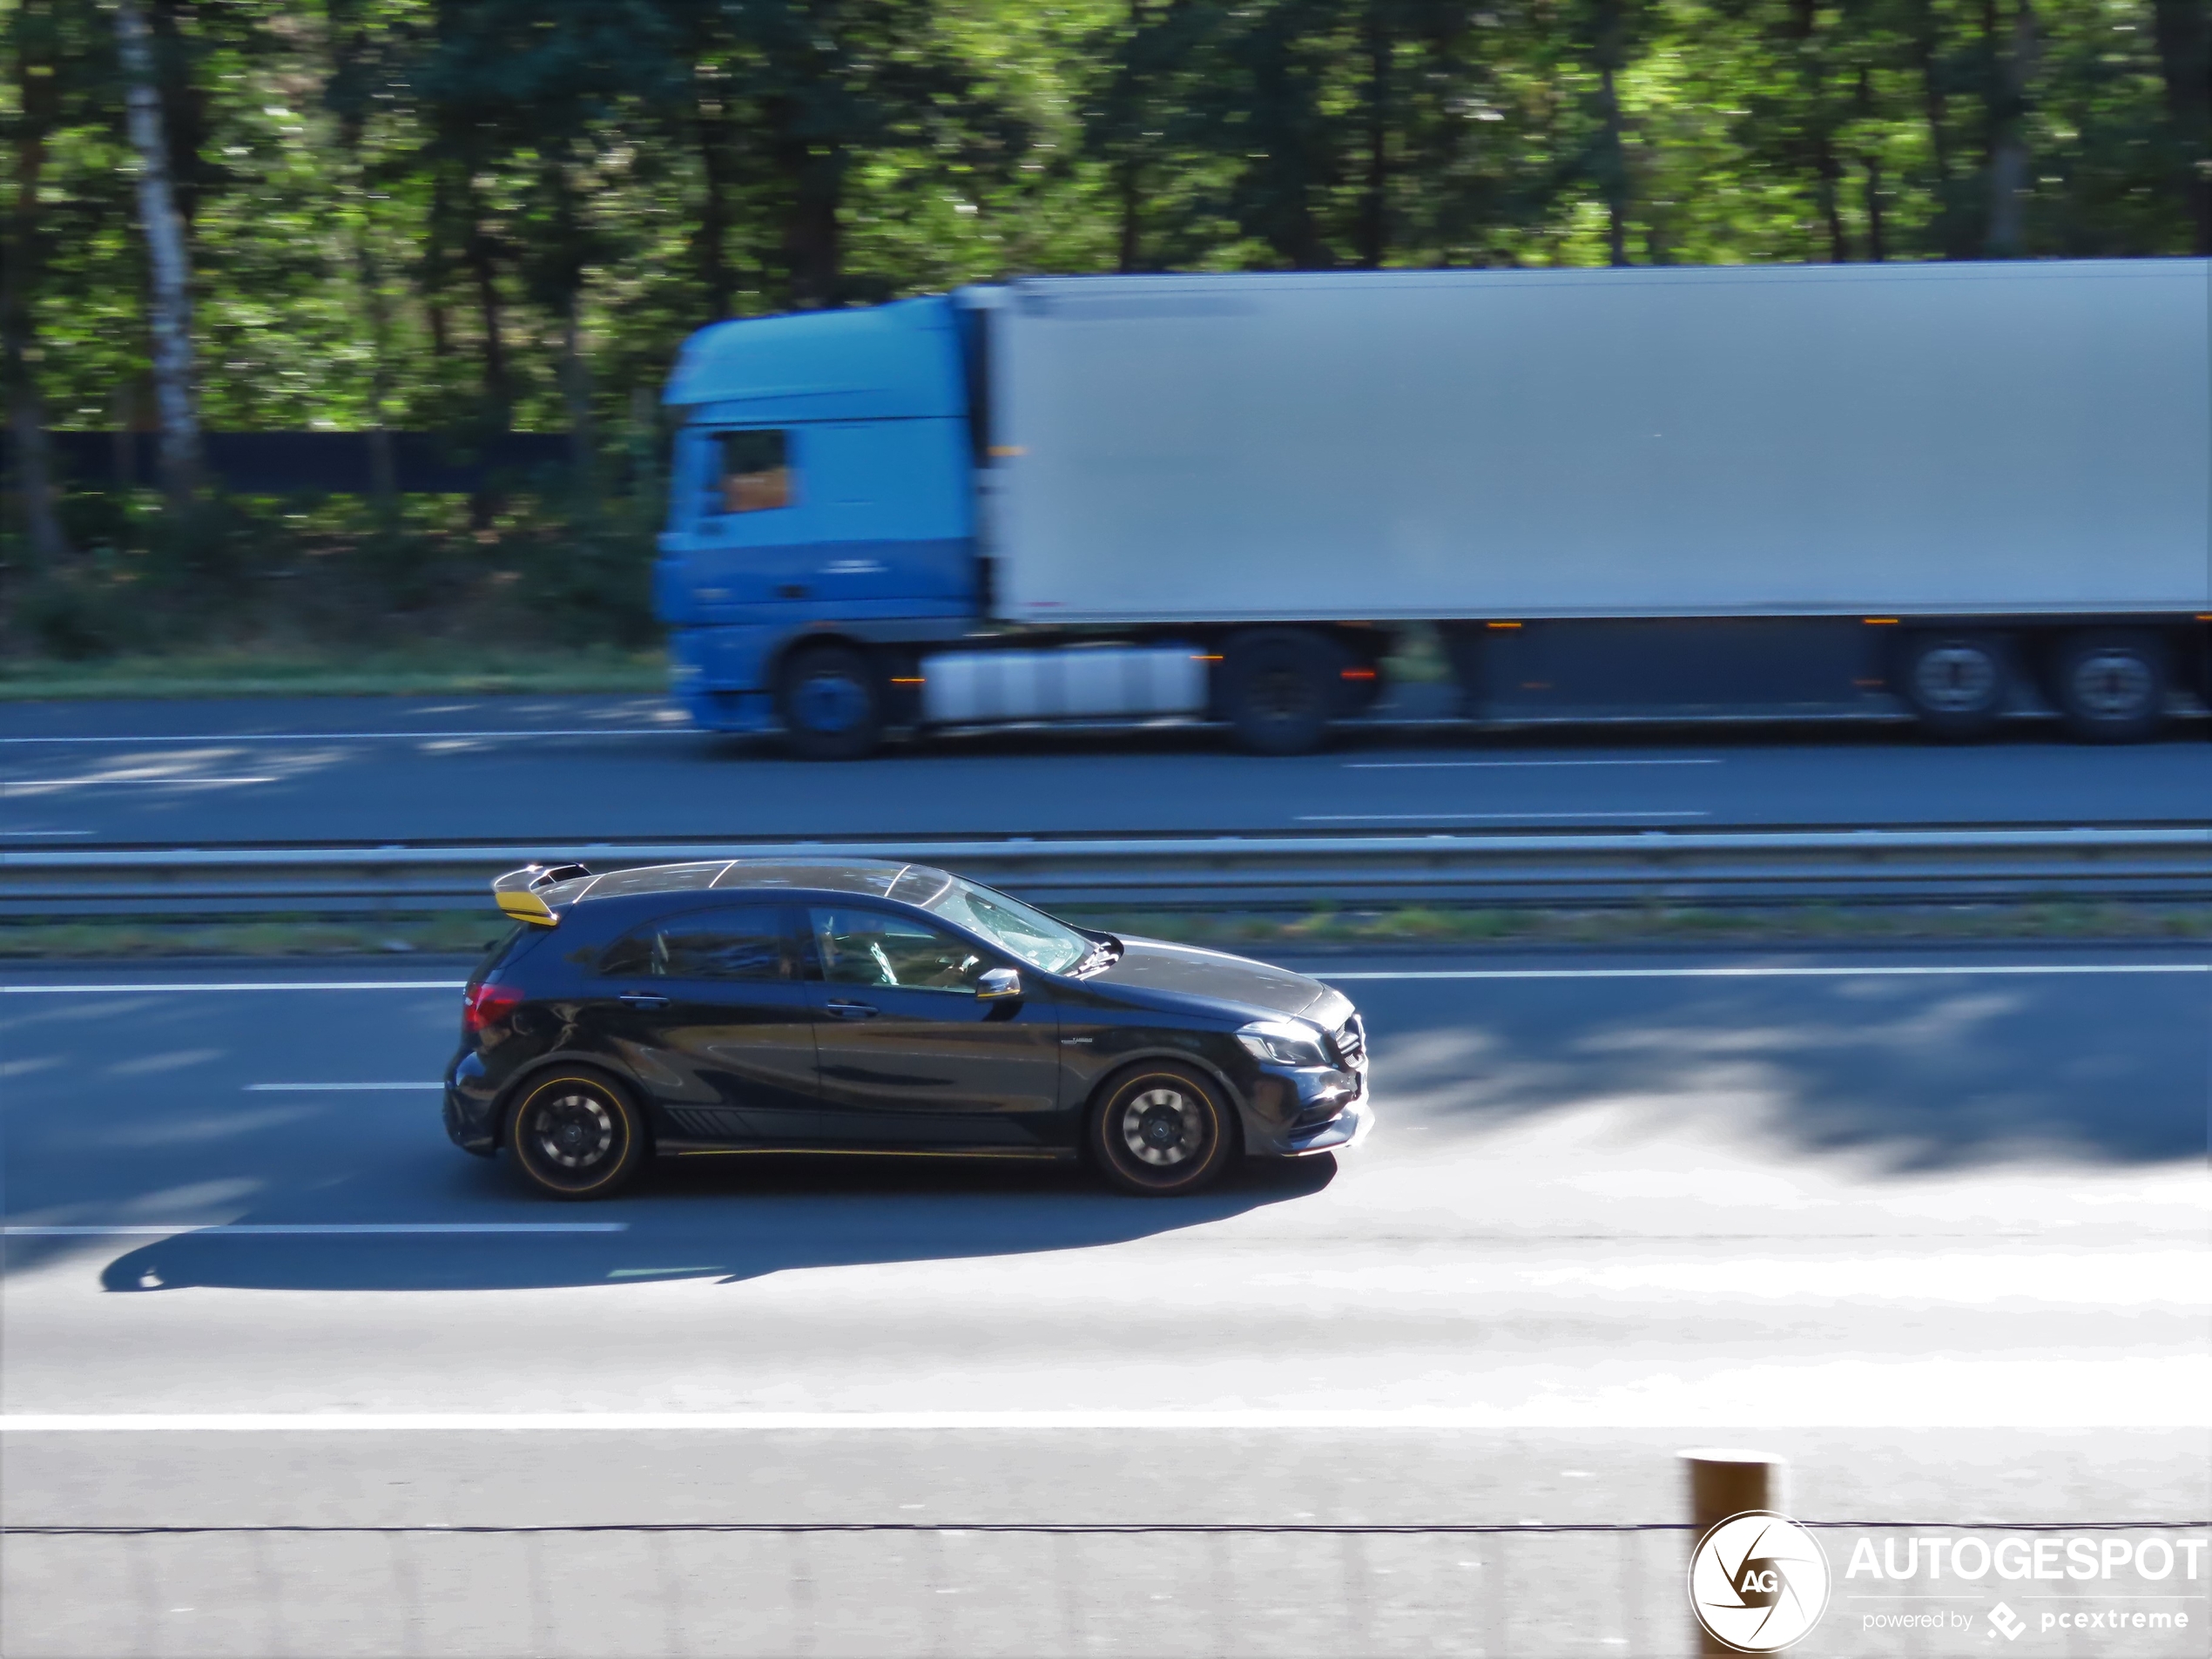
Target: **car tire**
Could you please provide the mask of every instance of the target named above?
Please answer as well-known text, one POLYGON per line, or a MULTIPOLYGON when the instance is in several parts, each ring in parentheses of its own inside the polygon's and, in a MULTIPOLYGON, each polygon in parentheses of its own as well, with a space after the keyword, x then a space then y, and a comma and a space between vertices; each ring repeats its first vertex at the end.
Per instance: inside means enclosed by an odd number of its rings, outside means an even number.
POLYGON ((1224 664, 1222 711, 1244 749, 1268 756, 1310 753, 1325 743, 1330 721, 1342 700, 1341 678, 1345 653, 1327 637, 1300 629, 1266 629, 1238 636, 1230 642, 1224 664))
POLYGON ((2068 732, 2080 740, 2094 742, 2132 742, 2153 736, 2165 718, 2169 670, 2164 645, 2156 635, 2135 630, 2095 630, 2073 635, 2061 643, 2055 662, 2054 687, 2068 732))
POLYGON ((1997 635, 1972 632, 1931 631, 1910 636, 1903 644, 1900 684, 1904 695, 1923 728, 1936 737, 1957 742, 1981 738, 1992 732, 2011 699, 2013 675, 2007 644, 1997 635))
POLYGON ((541 1195, 564 1200, 594 1199, 610 1196, 633 1179, 648 1150, 644 1122, 627 1091, 597 1071, 564 1068, 527 1080, 506 1114, 503 1140, 514 1168, 527 1186, 541 1195))
POLYGON ((779 689, 779 711, 790 746, 802 758, 835 761, 862 758, 877 749, 882 736, 883 698, 874 673, 863 653, 845 645, 823 645, 796 652, 786 666, 779 689))
POLYGON ((1234 1154, 1238 1131, 1220 1087, 1190 1068, 1170 1063, 1146 1063, 1123 1071, 1102 1087, 1087 1124, 1088 1150, 1096 1166, 1109 1183, 1124 1192, 1148 1197, 1182 1196, 1199 1191, 1218 1178, 1234 1154))

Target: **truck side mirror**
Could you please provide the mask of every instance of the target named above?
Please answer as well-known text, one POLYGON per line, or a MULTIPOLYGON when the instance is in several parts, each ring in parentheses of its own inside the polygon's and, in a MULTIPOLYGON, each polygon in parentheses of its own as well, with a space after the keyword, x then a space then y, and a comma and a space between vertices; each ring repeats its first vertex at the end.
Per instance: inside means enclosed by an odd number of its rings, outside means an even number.
POLYGON ((987 970, 979 978, 975 995, 979 1000, 990 1001, 1018 999, 1023 994, 1019 973, 1012 968, 998 968, 987 970))

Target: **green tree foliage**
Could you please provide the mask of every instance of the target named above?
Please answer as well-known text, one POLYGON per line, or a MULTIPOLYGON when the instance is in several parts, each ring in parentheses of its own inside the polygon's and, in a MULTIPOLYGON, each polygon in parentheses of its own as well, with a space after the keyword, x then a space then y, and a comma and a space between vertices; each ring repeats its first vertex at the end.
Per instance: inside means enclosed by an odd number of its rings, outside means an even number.
MULTIPOLYGON (((597 523, 584 565, 522 586, 592 594, 591 570, 637 561, 650 517, 654 393, 685 334, 725 316, 867 301, 1020 273, 2212 254, 2212 30, 2206 0, 143 0, 192 282, 201 415, 208 428, 568 431, 576 462, 551 493, 512 482, 428 555, 392 552, 432 509, 381 492, 373 529, 415 598, 498 576, 506 537, 597 523)), ((112 12, 98 0, 0 0, 8 415, 13 429, 152 425, 147 266, 112 12)), ((115 549, 154 559, 148 503, 126 491, 72 501, 42 525, 17 469, 0 590, 24 604, 34 572, 115 549)), ((170 550, 180 584, 238 558, 170 550)))

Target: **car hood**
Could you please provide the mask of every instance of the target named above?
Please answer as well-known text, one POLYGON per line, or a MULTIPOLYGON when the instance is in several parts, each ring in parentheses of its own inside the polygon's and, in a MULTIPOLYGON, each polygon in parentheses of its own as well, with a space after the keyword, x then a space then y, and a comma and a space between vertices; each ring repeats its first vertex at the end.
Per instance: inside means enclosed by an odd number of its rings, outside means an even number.
POLYGON ((1097 986, 1143 990, 1238 1004, 1267 1014, 1288 1015, 1307 1014, 1320 1003, 1339 1004, 1344 1000, 1318 981, 1278 968, 1228 954, 1143 938, 1123 937, 1123 954, 1110 968, 1091 977, 1089 982, 1097 986))

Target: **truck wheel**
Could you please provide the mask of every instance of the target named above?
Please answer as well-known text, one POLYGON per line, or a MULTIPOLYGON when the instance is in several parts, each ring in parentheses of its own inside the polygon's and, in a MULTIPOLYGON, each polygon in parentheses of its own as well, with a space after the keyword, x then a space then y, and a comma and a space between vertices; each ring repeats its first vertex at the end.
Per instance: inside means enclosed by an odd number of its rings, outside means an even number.
POLYGON ((1905 694, 1923 727, 1936 736, 1958 740, 1983 737, 1993 727, 2011 697, 2012 671, 2004 642, 1995 636, 1975 633, 1931 632, 1912 636, 1905 644, 1902 681, 1905 694))
POLYGON ((1263 754, 1288 755, 1309 752, 1321 746, 1339 702, 1343 653, 1329 640, 1299 629, 1261 630, 1231 640, 1224 664, 1223 710, 1244 749, 1263 754))
POLYGON ((790 746, 801 757, 815 759, 847 759, 861 758, 873 752, 881 738, 881 695, 867 661, 860 652, 846 646, 824 645, 796 652, 784 672, 779 694, 779 711, 790 746))
POLYGON ((2157 637, 2137 630, 2087 631, 2063 641, 2056 663, 2056 691, 2069 732, 2079 739, 2102 742, 2136 741, 2154 734, 2164 719, 2168 675, 2165 650, 2157 637))

